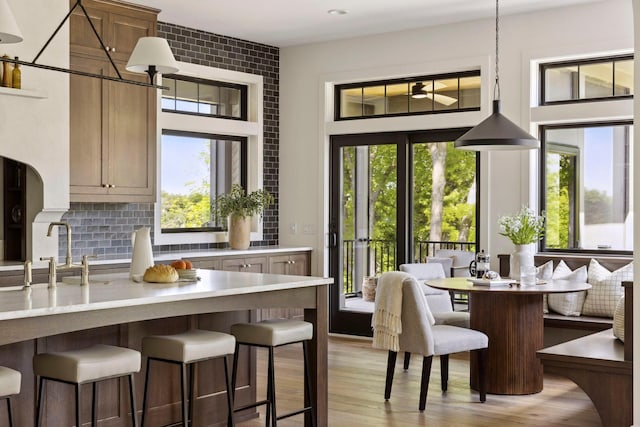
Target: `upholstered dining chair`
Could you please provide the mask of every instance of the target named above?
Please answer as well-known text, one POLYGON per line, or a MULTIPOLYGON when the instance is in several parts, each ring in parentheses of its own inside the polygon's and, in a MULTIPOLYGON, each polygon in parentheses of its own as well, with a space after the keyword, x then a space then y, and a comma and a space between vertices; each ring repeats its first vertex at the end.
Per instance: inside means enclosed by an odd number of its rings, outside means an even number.
POLYGON ((414 276, 404 272, 386 272, 379 277, 378 281, 372 325, 374 333, 373 338, 373 347, 388 350, 388 356, 384 400, 390 399, 396 361, 398 350, 423 355, 422 375, 419 402, 419 410, 423 412, 425 408, 433 356, 439 356, 441 365, 441 390, 447 391, 449 354, 472 350, 478 365, 478 381, 480 402, 486 401, 486 352, 488 345, 488 337, 483 333, 475 330, 447 325, 437 325, 426 301, 423 289, 414 276))

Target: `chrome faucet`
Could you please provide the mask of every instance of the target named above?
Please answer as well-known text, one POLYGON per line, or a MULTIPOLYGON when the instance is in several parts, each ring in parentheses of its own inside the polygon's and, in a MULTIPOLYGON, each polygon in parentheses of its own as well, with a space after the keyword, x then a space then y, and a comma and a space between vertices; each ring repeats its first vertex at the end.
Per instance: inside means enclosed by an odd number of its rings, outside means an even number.
POLYGON ((74 265, 72 262, 71 246, 72 238, 71 228, 68 222, 50 222, 48 229, 47 236, 51 238, 53 227, 56 226, 64 226, 67 234, 66 251, 65 263, 57 266, 58 269, 81 268, 82 266, 78 264, 74 265))
POLYGON ((49 266, 48 270, 49 276, 48 288, 50 289, 56 287, 57 278, 56 269, 56 258, 54 257, 41 257, 40 260, 43 261, 49 261, 49 266))

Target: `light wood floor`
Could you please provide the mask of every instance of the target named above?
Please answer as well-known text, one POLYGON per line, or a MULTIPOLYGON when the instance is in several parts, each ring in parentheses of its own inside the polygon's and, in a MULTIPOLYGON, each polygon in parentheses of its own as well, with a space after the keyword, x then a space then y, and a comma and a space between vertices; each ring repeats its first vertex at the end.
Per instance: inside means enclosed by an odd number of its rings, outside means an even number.
MULTIPOLYGON (((418 410, 418 403, 421 363, 421 358, 415 356, 408 372, 403 371, 401 354, 398 359, 391 398, 387 403, 383 398, 386 363, 386 352, 372 349, 370 340, 331 336, 329 342, 329 425, 333 427, 390 426, 456 426, 546 426, 593 427, 601 425, 597 412, 588 397, 572 382, 562 377, 545 375, 543 392, 533 395, 515 396, 488 395, 485 404, 479 402, 477 393, 470 390, 468 384, 469 360, 463 355, 451 359, 448 391, 444 394, 440 390, 439 360, 434 360, 426 410, 422 414, 418 410)), ((276 349, 276 373, 278 412, 283 413, 302 405, 302 367, 301 346, 286 346, 276 349)), ((264 389, 266 352, 259 350, 258 390, 261 397, 264 389)), ((279 421, 279 427, 302 426, 302 415, 279 421)), ((260 418, 236 424, 242 427, 264 426, 264 410, 260 418)))

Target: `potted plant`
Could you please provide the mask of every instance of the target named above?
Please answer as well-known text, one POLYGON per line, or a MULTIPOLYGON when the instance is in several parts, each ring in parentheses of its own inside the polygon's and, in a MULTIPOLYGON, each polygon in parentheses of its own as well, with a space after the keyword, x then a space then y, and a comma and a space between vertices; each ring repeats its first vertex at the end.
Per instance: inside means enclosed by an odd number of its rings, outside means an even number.
POLYGON ((268 192, 262 189, 251 192, 247 194, 243 188, 237 184, 233 184, 229 192, 217 196, 212 205, 212 211, 216 212, 220 217, 228 217, 229 244, 232 249, 247 249, 250 244, 250 239, 251 219, 254 215, 258 214, 262 215, 263 210, 269 207, 273 202, 273 196, 268 192))

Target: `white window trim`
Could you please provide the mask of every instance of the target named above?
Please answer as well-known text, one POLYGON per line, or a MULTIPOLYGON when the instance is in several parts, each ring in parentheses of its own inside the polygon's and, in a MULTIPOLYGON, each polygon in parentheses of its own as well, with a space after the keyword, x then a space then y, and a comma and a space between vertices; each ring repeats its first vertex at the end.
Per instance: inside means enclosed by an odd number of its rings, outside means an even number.
MULTIPOLYGON (((263 131, 263 98, 264 92, 263 77, 258 75, 215 68, 194 64, 179 62, 179 75, 205 79, 247 85, 248 87, 247 105, 248 121, 244 121, 162 112, 161 103, 161 93, 158 97, 157 109, 158 113, 157 127, 156 186, 157 190, 156 201, 154 208, 154 244, 158 245, 177 244, 190 244, 228 242, 228 232, 202 232, 162 233, 160 222, 161 190, 161 141, 163 129, 247 137, 248 142, 247 185, 247 191, 253 191, 263 188, 263 146, 264 142, 263 131)), ((251 241, 258 241, 263 239, 263 225, 258 215, 253 217, 251 231, 251 241)))

